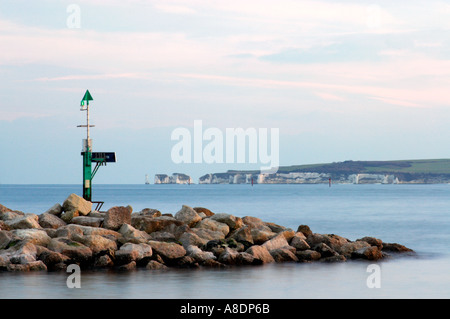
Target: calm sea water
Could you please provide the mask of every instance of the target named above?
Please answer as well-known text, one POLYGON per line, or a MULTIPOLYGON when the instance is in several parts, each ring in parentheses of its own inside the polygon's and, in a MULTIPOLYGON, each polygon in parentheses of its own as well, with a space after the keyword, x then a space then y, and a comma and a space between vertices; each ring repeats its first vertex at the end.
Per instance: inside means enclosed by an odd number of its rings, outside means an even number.
MULTIPOLYGON (((183 205, 207 207, 214 212, 226 212, 240 217, 255 216, 296 230, 299 224, 309 225, 313 232, 338 234, 352 240, 367 236, 377 237, 386 242, 400 243, 416 251, 415 256, 392 258, 378 263, 381 268, 381 288, 369 288, 366 282, 370 274, 367 270, 368 262, 359 261, 331 264, 314 263, 310 264, 272 264, 259 267, 246 267, 223 270, 204 269, 192 270, 171 270, 162 272, 141 270, 119 273, 103 270, 82 273, 81 289, 68 289, 66 283, 68 273, 0 273, 0 298, 204 298, 396 298, 450 298, 450 184, 436 185, 323 185, 199 185, 94 185, 93 200, 105 201, 104 210, 116 205, 131 205, 136 212, 144 208, 156 208, 162 212, 175 214, 183 205)), ((70 193, 81 194, 81 185, 0 185, 0 203, 12 209, 40 214, 56 203, 62 203, 70 193)))

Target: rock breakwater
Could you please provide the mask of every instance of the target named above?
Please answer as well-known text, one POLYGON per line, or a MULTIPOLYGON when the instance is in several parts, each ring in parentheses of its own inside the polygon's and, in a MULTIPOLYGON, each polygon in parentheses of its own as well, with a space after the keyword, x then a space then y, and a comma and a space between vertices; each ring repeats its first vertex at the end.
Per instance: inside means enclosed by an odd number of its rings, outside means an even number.
POLYGON ((65 270, 69 264, 78 264, 82 269, 99 268, 110 268, 120 270, 129 270, 139 267, 151 270, 175 267, 182 268, 213 267, 218 268, 245 265, 258 265, 270 263, 293 262, 341 262, 353 259, 359 259, 375 261, 385 258, 393 252, 413 252, 408 248, 398 243, 385 243, 381 240, 373 237, 363 237, 353 241, 335 234, 323 234, 315 233, 306 225, 301 225, 295 230, 250 216, 239 217, 228 213, 213 213, 208 208, 183 206, 176 214, 163 214, 159 210, 147 208, 135 213, 131 206, 115 206, 104 212, 93 211, 91 203, 72 193, 62 204, 56 204, 48 210, 40 215, 18 211, 0 205, 0 270, 9 271, 48 271, 65 270))

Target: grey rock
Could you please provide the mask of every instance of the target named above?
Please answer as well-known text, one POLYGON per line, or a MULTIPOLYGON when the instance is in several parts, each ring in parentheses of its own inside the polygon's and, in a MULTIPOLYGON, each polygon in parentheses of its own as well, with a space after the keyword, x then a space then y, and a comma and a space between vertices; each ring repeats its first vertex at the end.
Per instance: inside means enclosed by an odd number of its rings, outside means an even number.
POLYGON ((161 263, 154 260, 150 260, 146 266, 146 269, 153 270, 167 270, 168 268, 167 266, 161 263))
POLYGON ((39 225, 43 228, 49 228, 56 229, 58 228, 66 225, 66 222, 65 222, 55 214, 49 213, 44 213, 40 215, 39 214, 38 221, 39 225))
POLYGON ((128 224, 123 224, 119 230, 117 231, 123 236, 119 238, 119 240, 123 244, 128 242, 137 244, 142 243, 146 243, 150 238, 149 234, 143 231, 141 231, 128 224))
POLYGON ((265 247, 268 251, 270 251, 274 249, 277 249, 282 248, 286 246, 289 246, 289 244, 284 235, 284 234, 281 233, 262 244, 261 246, 265 247))
POLYGON ((29 242, 36 245, 47 246, 51 240, 46 231, 42 229, 15 229, 17 230, 12 230, 11 232, 14 236, 20 240, 25 242, 29 242))
POLYGON ((312 250, 305 250, 303 251, 297 251, 295 254, 299 261, 304 262, 315 261, 320 259, 321 258, 321 254, 319 252, 312 250))
POLYGON ((268 248, 258 245, 253 245, 244 252, 248 253, 258 259, 261 260, 262 263, 270 263, 275 261, 267 249, 268 248))
POLYGON ((100 227, 102 224, 104 219, 103 218, 87 216, 79 216, 72 218, 71 223, 79 225, 95 227, 100 227))
POLYGON ((298 261, 298 257, 289 248, 283 247, 285 248, 279 248, 271 250, 270 249, 270 254, 276 262, 280 263, 281 262, 287 262, 298 261))
POLYGON ((208 229, 213 231, 217 231, 222 232, 224 236, 227 236, 230 230, 229 226, 227 224, 213 220, 210 218, 205 218, 196 224, 195 228, 199 228, 208 229))
POLYGON ((57 216, 60 216, 63 211, 63 207, 58 203, 57 203, 54 205, 45 212, 43 213, 45 214, 49 214, 57 216))
POLYGON ((125 207, 123 206, 117 206, 110 208, 106 213, 103 223, 103 227, 107 229, 116 230, 120 229, 120 227, 124 224, 131 224, 131 219, 132 207, 130 206, 125 207))
POLYGON ((230 229, 230 230, 234 230, 243 226, 243 220, 240 218, 230 214, 224 213, 217 213, 210 217, 211 220, 214 220, 228 225, 230 229))
POLYGON ((306 238, 302 232, 297 232, 293 238, 291 240, 289 244, 298 250, 307 250, 311 248, 307 242, 306 243, 306 238))
POLYGON ((28 229, 33 228, 37 229, 42 228, 39 224, 38 219, 38 215, 34 214, 25 214, 24 216, 9 220, 6 221, 6 224, 12 229, 28 229))
MULTIPOLYGON (((76 216, 89 214, 92 209, 92 202, 88 201, 87 201, 83 198, 75 194, 70 194, 63 203, 62 207, 63 207, 64 212, 77 212, 76 216)), ((72 217, 75 217, 75 213, 74 216, 72 217)))
POLYGON ((202 219, 194 209, 186 205, 182 205, 182 207, 175 215, 175 219, 176 219, 186 224, 190 227, 191 227, 195 226, 198 222, 202 220, 202 219))
POLYGON ((166 260, 170 260, 180 258, 186 255, 186 250, 180 245, 175 243, 171 243, 154 241, 148 241, 149 244, 155 252, 166 260))

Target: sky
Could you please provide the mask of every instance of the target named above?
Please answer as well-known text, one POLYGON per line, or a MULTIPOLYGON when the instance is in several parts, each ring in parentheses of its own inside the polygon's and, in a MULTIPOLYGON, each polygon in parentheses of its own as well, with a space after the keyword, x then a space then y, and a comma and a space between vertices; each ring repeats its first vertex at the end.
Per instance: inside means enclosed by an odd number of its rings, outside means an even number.
POLYGON ((185 128, 193 133, 194 121, 202 121, 203 129, 212 128, 225 134, 227 128, 279 129, 279 166, 336 162, 347 160, 387 160, 449 158, 450 122, 450 3, 442 1, 318 1, 258 0, 234 1, 169 0, 159 1, 85 0, 75 1, 37 0, 33 1, 1 0, 0 5, 0 184, 73 184, 82 182, 81 144, 87 133, 76 125, 85 124, 86 112, 80 111, 80 102, 87 88, 95 99, 90 103, 91 133, 94 152, 116 152, 117 161, 99 169, 93 183, 141 184, 147 174, 152 182, 155 174, 187 173, 197 181, 201 175, 236 169, 259 169, 262 163, 176 163, 170 155, 177 142, 170 137, 176 128, 185 128))

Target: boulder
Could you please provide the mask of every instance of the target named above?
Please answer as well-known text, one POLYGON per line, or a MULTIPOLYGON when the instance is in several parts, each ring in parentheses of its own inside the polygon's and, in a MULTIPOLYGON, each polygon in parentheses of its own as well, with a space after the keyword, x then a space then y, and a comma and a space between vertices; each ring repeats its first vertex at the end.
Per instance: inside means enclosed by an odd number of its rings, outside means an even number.
POLYGON ((38 215, 34 214, 25 214, 25 215, 14 219, 8 220, 7 219, 6 224, 12 229, 28 229, 32 228, 37 229, 43 228, 39 225, 38 219, 39 219, 38 215))
POLYGON ((324 236, 327 238, 326 244, 331 248, 336 251, 338 251, 341 247, 351 241, 341 236, 333 234, 328 234, 324 236))
POLYGON ((131 261, 130 263, 122 265, 121 264, 118 268, 119 271, 128 271, 135 270, 137 266, 136 262, 135 261, 131 261))
POLYGON ((378 260, 384 257, 380 249, 376 246, 369 246, 371 247, 367 247, 359 249, 351 253, 351 258, 356 259, 360 258, 368 260, 378 260))
POLYGON ((68 212, 73 212, 73 217, 81 215, 87 215, 91 212, 92 208, 92 202, 88 201, 87 201, 83 198, 77 195, 72 193, 66 199, 63 203, 62 207, 65 215, 68 212))
POLYGON ((284 248, 279 248, 271 250, 270 249, 270 254, 276 262, 280 263, 281 262, 287 262, 298 261, 298 259, 293 251, 286 247, 282 247, 284 248))
POLYGON ((197 214, 201 217, 201 219, 207 218, 209 216, 205 216, 207 215, 202 212, 201 212, 197 214))
POLYGON ((72 239, 76 234, 81 236, 86 235, 99 235, 110 239, 117 240, 123 235, 115 231, 109 229, 87 226, 74 224, 70 224, 60 228, 56 232, 56 237, 66 237, 72 239))
POLYGON ((41 260, 46 266, 49 270, 53 270, 58 268, 57 264, 58 265, 64 263, 70 259, 66 256, 62 254, 51 250, 45 247, 37 245, 37 253, 36 258, 37 260, 41 260))
POLYGON ((104 254, 106 255, 100 255, 96 256, 93 267, 102 268, 113 267, 114 265, 114 263, 110 255, 104 254))
POLYGON ((172 262, 173 265, 180 268, 198 268, 200 265, 196 262, 194 258, 190 256, 184 256, 182 257, 177 259, 173 261, 172 262))
POLYGON ((26 214, 24 213, 19 211, 15 211, 8 208, 0 204, 0 220, 6 221, 9 220, 15 219, 17 218, 22 217, 26 214))
POLYGON ((60 216, 63 211, 63 206, 58 203, 57 203, 54 205, 45 212, 43 213, 45 214, 49 214, 57 216, 60 216))
POLYGON ((175 237, 175 238, 178 242, 180 238, 184 233, 192 231, 190 230, 192 229, 188 226, 184 224, 178 226, 174 225, 173 225, 167 228, 166 229, 165 231, 172 233, 175 237))
POLYGON ((115 241, 99 235, 83 235, 82 236, 78 235, 74 235, 72 239, 82 244, 91 249, 93 255, 105 254, 114 255, 114 253, 117 249, 117 245, 115 241))
POLYGON ((7 267, 10 263, 9 258, 5 257, 0 254, 0 271, 7 270, 7 267))
POLYGON ((139 244, 126 243, 122 246, 115 253, 115 260, 118 265, 124 265, 129 263, 133 261, 137 263, 143 262, 147 263, 149 259, 153 255, 153 251, 151 246, 143 243, 139 244))
POLYGON ((36 257, 37 251, 36 245, 29 242, 18 241, 10 244, 8 248, 0 251, 0 256, 5 260, 10 263, 17 264, 25 264, 31 262, 36 261, 36 257))
POLYGON ((145 208, 139 212, 133 213, 131 214, 134 216, 138 216, 155 217, 160 217, 162 214, 159 210, 155 209, 147 208, 145 208))
POLYGON ((35 245, 46 246, 50 243, 51 239, 48 235, 47 232, 41 229, 18 229, 11 231, 15 238, 25 242, 29 242, 35 245))
POLYGON ((224 268, 228 267, 226 265, 221 263, 216 260, 212 259, 208 259, 202 263, 202 266, 212 268, 224 268))
POLYGON ((309 250, 298 251, 297 250, 295 254, 298 259, 298 261, 302 262, 306 262, 318 260, 321 258, 321 254, 319 252, 312 250, 311 250, 307 249, 309 250))
POLYGON ((283 235, 288 242, 290 242, 294 236, 295 236, 296 232, 289 228, 286 228, 286 229, 279 232, 278 231, 278 235, 283 235))
POLYGON ((383 247, 383 243, 382 240, 372 237, 364 237, 360 239, 355 240, 358 241, 362 241, 366 242, 372 246, 376 246, 380 249, 384 248, 383 247))
POLYGON ((343 245, 338 249, 336 251, 340 254, 346 257, 346 258, 350 258, 353 252, 360 249, 368 247, 370 247, 370 244, 364 241, 356 241, 354 242, 349 242, 343 245))
POLYGON ((244 225, 244 226, 232 232, 229 236, 229 238, 232 238, 248 247, 254 244, 253 235, 252 237, 251 227, 247 225, 244 225))
POLYGON ((271 227, 266 226, 266 224, 259 218, 251 216, 246 216, 242 218, 243 223, 246 225, 250 226, 251 228, 255 228, 264 229, 268 231, 273 231, 269 228, 271 227))
POLYGON ((60 217, 63 221, 67 223, 71 223, 72 219, 79 216, 79 212, 76 210, 69 210, 71 211, 66 211, 62 213, 60 217))
POLYGON ((171 243, 154 241, 149 241, 148 244, 153 248, 154 252, 161 256, 164 260, 170 260, 168 261, 175 259, 180 258, 186 255, 186 250, 180 245, 175 243, 171 243))
POLYGON ((1 204, 0 205, 0 217, 1 215, 2 214, 7 212, 11 212, 12 210, 5 206, 1 204))
POLYGON ((266 229, 254 228, 250 228, 251 235, 252 237, 253 243, 259 245, 264 243, 277 235, 277 233, 270 231, 269 231, 266 229))
POLYGON ((56 238, 57 229, 49 228, 44 228, 43 230, 46 232, 48 236, 52 238, 56 238))
POLYGON ((104 219, 103 218, 87 216, 79 216, 72 218, 71 223, 79 225, 95 227, 100 227, 102 224, 104 219))
POLYGON ((297 250, 307 250, 311 248, 307 242, 306 243, 306 238, 302 232, 297 232, 291 240, 290 242, 290 246, 294 247, 297 250))
POLYGON ((186 255, 192 257, 197 262, 201 264, 205 263, 210 259, 216 260, 216 256, 211 252, 207 251, 202 251, 199 247, 191 245, 186 248, 186 255))
POLYGON ((314 247, 322 243, 325 244, 332 249, 336 251, 340 251, 343 246, 350 242, 349 240, 343 237, 333 234, 324 234, 312 233, 307 236, 306 241, 310 247, 314 247))
POLYGON ((87 215, 86 216, 90 217, 94 217, 104 219, 106 215, 106 212, 101 212, 94 210, 93 210, 87 215))
POLYGON ((0 231, 3 230, 11 230, 11 227, 2 220, 0 220, 0 231))
POLYGON ((134 216, 130 224, 137 229, 144 231, 149 234, 153 232, 157 231, 168 230, 166 229, 173 230, 178 226, 185 225, 181 221, 169 216, 164 216, 156 217, 152 218, 144 216, 134 216))
POLYGON ((333 256, 322 258, 321 257, 320 262, 329 262, 327 263, 336 262, 344 262, 348 259, 345 256, 341 255, 335 255, 337 256, 333 256))
POLYGON ((243 220, 240 218, 230 214, 224 213, 217 213, 210 217, 211 220, 214 220, 228 225, 231 231, 239 228, 243 226, 243 220))
MULTIPOLYGON (((313 234, 306 235, 306 241, 310 247, 313 247, 321 243, 323 243, 327 244, 329 241, 326 235, 321 234, 317 233, 311 233, 313 234)), ((303 231, 302 233, 304 234, 303 231)))
POLYGON ((198 228, 209 229, 209 230, 222 232, 224 236, 227 236, 230 230, 229 226, 227 224, 213 220, 210 218, 206 218, 198 222, 194 228, 198 228))
POLYGON ((263 264, 263 261, 260 259, 246 252, 239 252, 239 253, 236 259, 236 264, 239 265, 259 265, 263 264))
POLYGON ((83 235, 98 235, 114 240, 118 240, 121 236, 121 234, 116 231, 108 229, 95 227, 81 225, 77 225, 78 228, 82 231, 83 235))
POLYGON ((70 239, 72 238, 74 234, 84 235, 83 234, 83 230, 81 226, 79 225, 74 224, 70 224, 65 226, 64 226, 57 229, 56 232, 55 237, 66 237, 70 239))
POLYGON ((265 247, 268 251, 275 249, 283 248, 284 247, 289 246, 289 244, 284 235, 284 234, 281 233, 262 244, 261 246, 265 247))
POLYGON ((301 232, 302 233, 307 237, 312 234, 313 234, 310 228, 308 227, 310 226, 304 225, 299 225, 299 228, 298 226, 297 232, 301 232))
POLYGON ((110 208, 106 213, 103 223, 103 227, 107 229, 116 230, 120 229, 120 227, 124 224, 131 224, 131 219, 132 207, 130 206, 125 207, 123 206, 117 206, 110 208))
POLYGON ((319 243, 313 247, 313 249, 320 253, 322 258, 335 256, 339 255, 338 253, 326 244, 324 243, 319 243))
POLYGON ((186 205, 182 205, 182 207, 175 215, 175 219, 176 219, 191 227, 195 226, 198 222, 202 220, 202 219, 195 210, 190 207, 186 205))
POLYGON ((210 251, 217 253, 219 256, 226 247, 235 248, 236 250, 238 244, 234 239, 230 238, 226 239, 224 239, 214 240, 208 241, 203 247, 202 245, 203 250, 210 251))
POLYGON ((135 262, 138 257, 139 253, 137 250, 129 249, 120 249, 115 252, 114 261, 114 265, 120 266, 128 264, 131 262, 135 262))
POLYGON ((225 237, 224 233, 220 231, 208 229, 206 228, 192 228, 190 231, 198 236, 202 239, 208 240, 213 240, 224 239, 225 237))
POLYGON ((10 246, 11 245, 20 241, 20 238, 19 238, 12 233, 11 231, 1 230, 0 233, 0 254, 2 249, 8 249, 10 246))
POLYGON ((79 263, 83 265, 87 265, 91 259, 93 254, 91 249, 80 243, 68 238, 60 237, 58 238, 53 238, 48 245, 47 248, 53 251, 60 253, 69 257, 71 261, 75 263, 79 263))
MULTIPOLYGON (((234 249, 227 247, 225 247, 225 248, 218 258, 218 261, 225 264, 232 265, 236 264, 238 262, 238 258, 240 254, 239 252, 238 252, 234 249)), ((248 254, 248 255, 252 256, 252 260, 254 258, 252 255, 248 254)))
POLYGON ((56 229, 58 228, 66 225, 66 222, 65 222, 55 214, 48 213, 44 213, 40 215, 39 214, 38 221, 39 225, 43 228, 49 228, 56 229))
POLYGON ((289 229, 285 227, 271 222, 264 222, 264 225, 270 228, 272 232, 278 233, 284 231, 289 229))
POLYGON ((195 232, 189 231, 190 232, 185 232, 180 236, 179 241, 185 248, 191 245, 195 246, 200 247, 206 244, 209 240, 201 237, 196 234, 195 232))
POLYGON ((119 241, 123 244, 128 242, 136 244, 142 243, 146 243, 150 238, 149 234, 143 231, 138 230, 132 226, 128 224, 123 224, 119 230, 117 231, 123 236, 119 238, 119 241))
POLYGON ((170 242, 177 242, 177 240, 174 234, 169 232, 163 231, 158 231, 150 234, 149 233, 150 238, 149 240, 161 241, 170 242))
POLYGON ((43 262, 39 260, 40 261, 33 261, 23 264, 15 264, 11 263, 7 265, 7 270, 12 272, 15 271, 25 272, 32 271, 47 271, 47 267, 46 266, 43 262))
POLYGON ((259 260, 261 260, 262 263, 269 263, 274 262, 274 259, 273 258, 267 249, 268 248, 258 245, 253 245, 244 252, 248 253, 259 260))
POLYGON ((413 252, 413 250, 403 245, 396 243, 383 243, 383 247, 382 249, 383 251, 396 252, 413 252))
POLYGON ((192 208, 199 214, 199 213, 203 213, 207 216, 210 217, 208 216, 213 216, 214 214, 213 212, 206 208, 202 207, 196 207, 192 208))
POLYGON ((146 269, 151 270, 165 270, 169 268, 165 265, 161 263, 154 260, 150 260, 146 266, 146 269))

